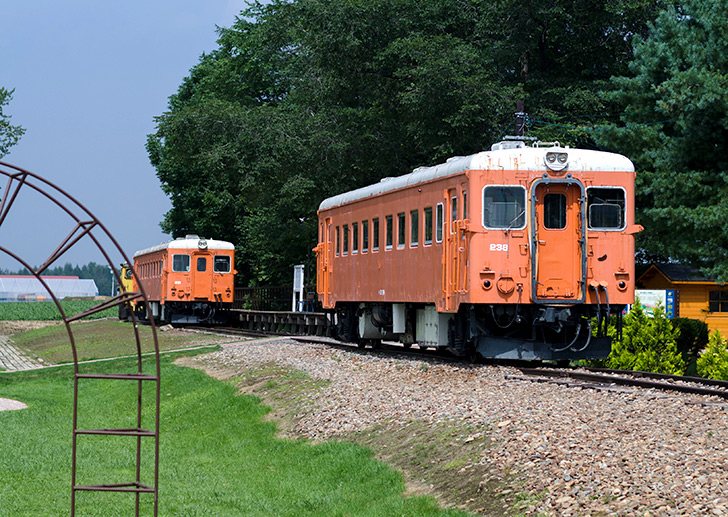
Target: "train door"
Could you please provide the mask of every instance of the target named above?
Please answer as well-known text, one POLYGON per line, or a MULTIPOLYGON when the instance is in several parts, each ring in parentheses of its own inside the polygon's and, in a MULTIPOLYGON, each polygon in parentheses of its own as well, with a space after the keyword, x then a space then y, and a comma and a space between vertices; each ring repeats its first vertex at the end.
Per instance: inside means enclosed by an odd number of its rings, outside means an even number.
POLYGON ((444 307, 445 311, 454 311, 457 307, 455 295, 466 292, 467 270, 467 238, 466 234, 467 226, 467 194, 465 190, 456 188, 450 188, 444 192, 445 221, 444 230, 443 285, 444 307))
POLYGON ((211 262, 211 255, 208 253, 192 253, 193 282, 193 298, 213 299, 212 279, 213 271, 213 265, 211 262))
POLYGON ((584 301, 585 296, 586 276, 586 248, 585 244, 586 232, 584 212, 585 206, 584 186, 576 180, 571 179, 557 180, 544 179, 534 182, 531 195, 532 241, 532 293, 535 301, 572 302, 584 301))
POLYGON ((330 303, 331 286, 333 267, 333 248, 332 221, 329 216, 320 226, 320 231, 319 248, 317 251, 317 290, 321 298, 321 302, 326 308, 330 303))

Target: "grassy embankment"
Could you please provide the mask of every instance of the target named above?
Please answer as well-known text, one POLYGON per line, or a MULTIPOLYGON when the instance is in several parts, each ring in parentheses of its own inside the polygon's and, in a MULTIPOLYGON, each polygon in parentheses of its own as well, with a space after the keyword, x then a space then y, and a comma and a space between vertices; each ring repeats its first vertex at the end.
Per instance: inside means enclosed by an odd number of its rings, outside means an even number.
MULTIPOLYGON (((276 438, 276 424, 262 420, 268 411, 256 397, 236 394, 234 383, 219 382, 199 371, 173 365, 171 356, 163 357, 161 427, 160 515, 455 515, 459 512, 440 510, 432 497, 405 497, 403 476, 372 457, 372 451, 351 443, 327 442, 313 445, 305 441, 276 438)), ((70 423, 73 379, 69 366, 54 369, 0 375, 0 395, 26 402, 28 410, 0 412, 3 453, 0 458, 0 514, 17 516, 66 515, 70 505, 70 423)), ((133 478, 133 438, 80 436, 78 483, 125 482, 133 478)), ((123 416, 134 417, 135 389, 126 389, 130 383, 89 380, 82 388, 80 427, 129 426, 123 416)), ((77 495, 79 515, 130 515, 133 495, 83 492, 77 495)), ((98 371, 126 371, 134 366, 127 359, 98 363, 98 371)), ((150 504, 149 497, 142 496, 147 511, 150 504)), ((148 463, 142 478, 150 476, 148 463)), ((147 428, 151 412, 146 411, 147 428)))
MULTIPOLYGON (((220 382, 201 372, 172 364, 173 359, 183 354, 169 354, 162 358, 160 515, 463 515, 455 510, 442 510, 432 497, 406 497, 403 476, 374 458, 371 450, 352 443, 326 442, 318 444, 276 437, 276 424, 263 420, 268 410, 257 397, 239 394, 236 379, 220 382)), ((71 365, 37 371, 0 374, 0 396, 23 401, 29 406, 26 410, 0 412, 1 443, 4 452, 0 457, 0 515, 37 516, 67 514, 70 507, 71 410, 73 386, 71 365)), ((80 436, 77 483, 126 483, 134 478, 134 440, 126 437, 80 436)), ((135 382, 86 380, 81 387, 79 428, 133 426, 136 400, 135 382)), ((80 323, 73 334, 93 357, 128 354, 128 344, 117 339, 117 332, 129 332, 128 324, 111 321, 80 323)), ((68 360, 68 338, 64 327, 55 326, 15 335, 16 342, 53 362, 68 360)), ((76 497, 79 515, 131 515, 134 497, 128 494, 80 492, 76 497)), ((126 358, 94 364, 94 372, 133 371, 134 363, 126 358)), ((161 346, 174 349, 200 336, 168 338, 169 333, 160 333, 161 346)), ((315 382, 296 373, 294 382, 316 390, 315 382)), ((142 481, 151 484, 149 462, 143 466, 142 481)), ((145 427, 153 427, 150 408, 145 408, 145 427)), ((145 440, 144 457, 151 457, 151 439, 145 440)), ((151 505, 150 496, 141 496, 147 515, 151 505)), ((145 393, 145 400, 153 400, 152 393, 145 393)))

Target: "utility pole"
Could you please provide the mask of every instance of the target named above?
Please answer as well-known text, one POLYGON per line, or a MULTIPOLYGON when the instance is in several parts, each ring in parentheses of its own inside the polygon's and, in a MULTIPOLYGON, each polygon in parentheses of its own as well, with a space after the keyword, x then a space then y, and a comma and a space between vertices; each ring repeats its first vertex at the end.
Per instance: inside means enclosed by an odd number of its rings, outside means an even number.
POLYGON ((517 100, 517 111, 515 114, 516 119, 515 120, 516 130, 515 135, 520 137, 524 136, 525 130, 525 102, 522 100, 517 100))

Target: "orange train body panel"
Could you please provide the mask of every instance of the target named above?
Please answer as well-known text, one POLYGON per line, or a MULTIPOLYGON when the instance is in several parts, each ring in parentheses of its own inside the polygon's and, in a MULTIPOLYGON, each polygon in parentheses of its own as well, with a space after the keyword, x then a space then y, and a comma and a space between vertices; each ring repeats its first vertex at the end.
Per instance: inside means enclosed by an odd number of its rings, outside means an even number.
MULTIPOLYGON (((391 310, 405 318, 405 332, 393 334, 418 343, 416 328, 432 324, 494 327, 466 331, 464 339, 486 356, 486 337, 503 333, 496 328, 513 318, 538 317, 553 325, 557 334, 566 327, 567 317, 575 319, 579 341, 588 341, 584 329, 592 324, 586 320, 594 314, 599 323, 634 299, 634 234, 641 229, 634 224, 634 168, 628 159, 615 154, 556 147, 528 147, 510 142, 491 151, 452 159, 438 166, 417 169, 413 173, 327 199, 319 208, 318 295, 325 309, 349 308, 350 317, 359 319, 359 332, 375 338, 377 329, 384 338, 392 337, 387 319, 391 310), (465 311, 494 314, 448 318, 435 316, 434 311, 442 315, 461 315, 465 311), (374 315, 369 322, 367 314, 374 307, 374 315), (507 315, 499 320, 497 310, 507 315)), ((438 340, 425 339, 429 345, 454 346, 441 327, 438 340)), ((530 334, 519 341, 520 348, 538 340, 532 328, 530 334)), ((550 345, 551 350, 560 350, 561 345, 550 345)))

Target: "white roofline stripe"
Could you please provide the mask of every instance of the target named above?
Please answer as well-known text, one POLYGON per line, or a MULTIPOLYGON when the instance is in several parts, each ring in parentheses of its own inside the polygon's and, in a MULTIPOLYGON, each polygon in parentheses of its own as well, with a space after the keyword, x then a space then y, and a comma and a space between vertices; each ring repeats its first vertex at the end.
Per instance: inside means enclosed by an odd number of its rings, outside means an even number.
POLYGON ((552 172, 545 166, 545 154, 550 151, 566 152, 569 156, 568 168, 565 172, 607 171, 634 171, 634 166, 629 159, 621 155, 600 151, 554 147, 522 147, 514 149, 504 149, 492 151, 486 151, 467 156, 450 158, 447 162, 430 167, 420 167, 408 174, 392 178, 384 178, 378 183, 340 194, 323 200, 319 207, 319 211, 324 210, 388 192, 457 174, 469 170, 492 170, 533 171, 552 172))

